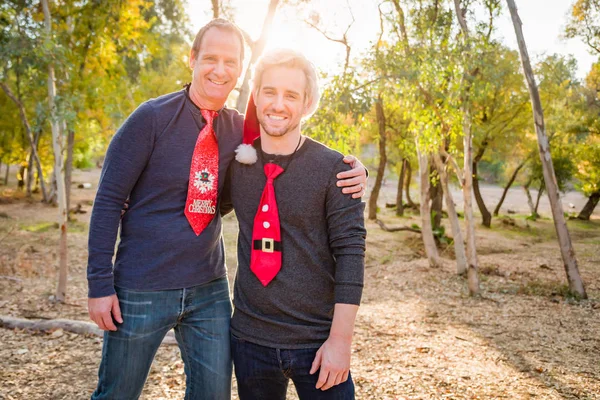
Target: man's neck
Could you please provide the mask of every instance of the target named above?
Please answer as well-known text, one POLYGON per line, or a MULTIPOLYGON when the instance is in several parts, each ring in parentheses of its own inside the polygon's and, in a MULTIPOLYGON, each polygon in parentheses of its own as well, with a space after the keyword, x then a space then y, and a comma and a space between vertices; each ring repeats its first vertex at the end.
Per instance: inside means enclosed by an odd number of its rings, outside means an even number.
POLYGON ((202 110, 210 110, 217 111, 224 107, 224 102, 219 102, 211 101, 202 97, 198 92, 198 91, 194 89, 193 82, 189 89, 189 96, 191 100, 196 106, 202 110))
POLYGON ((300 131, 290 132, 282 137, 274 137, 266 134, 261 127, 261 146, 263 151, 268 154, 279 155, 288 155, 293 153, 298 147, 299 142, 304 139, 301 135, 300 131))

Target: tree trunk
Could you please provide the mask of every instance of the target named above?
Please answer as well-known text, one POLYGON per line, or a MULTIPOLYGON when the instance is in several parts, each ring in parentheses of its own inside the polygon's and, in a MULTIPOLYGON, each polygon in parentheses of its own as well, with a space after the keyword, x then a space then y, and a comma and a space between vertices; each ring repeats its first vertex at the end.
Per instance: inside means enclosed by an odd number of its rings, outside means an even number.
POLYGON ((219 0, 211 0, 212 4, 213 16, 214 19, 219 18, 220 9, 219 4, 219 0))
MULTIPOLYGON (((463 123, 464 170, 463 194, 464 198, 464 212, 465 216, 468 268, 467 272, 469 292, 471 296, 478 295, 480 291, 478 273, 478 266, 476 249, 475 224, 473 217, 472 198, 473 175, 472 168, 473 162, 472 135, 472 120, 470 106, 469 93, 471 89, 472 82, 479 72, 478 67, 469 73, 465 72, 463 76, 463 82, 466 86, 465 94, 462 99, 463 123)), ((466 9, 461 8, 460 0, 454 0, 455 10, 460 27, 465 39, 466 58, 469 57, 471 48, 470 39, 470 35, 465 18, 463 13, 466 9)))
POLYGON ((495 215, 493 216, 498 216, 499 212, 504 201, 506 197, 508 191, 516 179, 517 176, 520 170, 522 169, 526 162, 524 161, 516 168, 507 184, 506 185, 503 191, 503 193, 493 213, 495 215))
POLYGON ((476 201, 479 209, 482 215, 482 224, 486 227, 491 228, 491 221, 492 217, 485 204, 481 194, 479 185, 478 180, 478 173, 477 169, 478 163, 473 161, 473 190, 476 201))
POLYGON ((417 151, 419 166, 420 188, 420 211, 422 223, 421 231, 425 251, 430 267, 436 267, 440 265, 440 263, 437 248, 433 234, 430 208, 429 189, 430 180, 429 176, 428 155, 419 151, 417 142, 417 151))
POLYGON ((448 212, 448 217, 450 221, 453 237, 457 266, 457 274, 462 275, 467 271, 467 261, 464 243, 459 221, 452 194, 449 187, 449 180, 446 168, 439 154, 434 154, 434 160, 439 173, 448 212))
MULTIPOLYGON (((8 329, 15 329, 52 332, 61 329, 70 332, 87 335, 103 336, 104 332, 94 323, 82 321, 62 319, 46 320, 34 320, 10 317, 11 316, 0 316, 0 327, 8 329)), ((177 344, 173 331, 169 331, 163 339, 162 344, 174 345, 177 344)))
POLYGON ((547 136, 545 130, 542 106, 522 31, 522 24, 514 0, 506 0, 510 11, 520 52, 525 77, 527 81, 532 105, 535 128, 538 140, 538 148, 543 169, 543 173, 554 222, 570 290, 583 298, 588 298, 579 272, 577 260, 566 223, 560 198, 547 136))
POLYGON ((270 0, 266 17, 263 23, 261 33, 259 39, 251 45, 251 58, 246 71, 236 104, 236 109, 241 113, 245 113, 246 108, 249 97, 250 91, 249 83, 252 77, 252 67, 263 52, 266 44, 267 38, 280 0, 270 0))
POLYGON ((600 191, 598 192, 592 193, 585 205, 577 217, 577 219, 589 221, 591 216, 593 213, 595 208, 599 202, 600 200, 600 191))
POLYGON ((396 204, 396 216, 403 216, 404 214, 403 195, 403 191, 404 181, 406 169, 406 165, 407 159, 402 160, 401 170, 399 175, 397 191, 396 204))
MULTIPOLYGON (((41 135, 41 130, 38 129, 34 135, 34 142, 30 150, 27 161, 27 170, 26 189, 26 193, 27 197, 31 197, 34 188, 34 184, 36 181, 35 177, 34 164, 34 146, 37 152, 41 135)), ((40 186, 43 184, 38 175, 38 182, 40 182, 40 186)), ((38 173, 39 176, 39 170, 38 173)))
POLYGON ((72 179, 73 163, 74 141, 74 132, 72 129, 68 130, 65 122, 64 124, 64 129, 68 132, 67 141, 67 148, 65 168, 65 184, 66 204, 67 214, 71 207, 71 193, 72 179))
MULTIPOLYGON (((56 93, 54 68, 52 63, 48 63, 48 88, 49 108, 51 115, 51 122, 53 150, 55 161, 54 167, 56 174, 60 234, 59 245, 59 272, 57 288, 55 298, 57 301, 64 302, 66 295, 67 273, 67 229, 68 211, 66 207, 66 197, 65 182, 63 174, 63 166, 61 126, 55 103, 56 93)), ((51 36, 51 18, 48 4, 48 0, 42 0, 42 4, 44 16, 46 33, 51 36)))
MULTIPOLYGON (((29 154, 27 158, 26 190, 26 194, 27 198, 32 196, 33 189, 33 183, 35 178, 34 173, 33 164, 34 162, 33 151, 34 153, 33 146, 32 147, 29 154)), ((37 149, 37 142, 36 140, 35 146, 37 149)))
POLYGON ((473 215, 472 198, 472 187, 473 175, 471 170, 472 162, 472 146, 471 123, 470 111, 467 106, 463 108, 464 114, 463 128, 464 136, 463 140, 464 152, 464 181, 463 186, 464 210, 466 229, 466 234, 468 269, 467 271, 469 292, 471 296, 478 295, 480 292, 478 273, 478 264, 476 248, 475 223, 473 215))
POLYGON ((56 178, 56 171, 57 170, 53 169, 51 175, 50 173, 50 178, 48 192, 48 204, 55 206, 59 205, 58 204, 58 194, 56 178))
POLYGON ((538 191, 535 205, 534 212, 536 213, 534 214, 539 216, 539 215, 538 211, 541 198, 544 191, 544 182, 541 182, 538 191))
POLYGON ((9 184, 10 169, 10 165, 8 162, 6 165, 5 179, 4 180, 6 186, 10 185, 9 184))
POLYGON ((531 178, 523 187, 523 189, 527 198, 528 205, 530 209, 530 211, 531 217, 536 218, 538 217, 536 213, 535 212, 535 207, 529 188, 531 184, 531 178))
POLYGON ((407 200, 407 205, 413 209, 417 209, 417 205, 413 202, 410 196, 410 188, 412 177, 412 168, 409 160, 407 158, 406 163, 406 177, 405 192, 407 200))
POLYGON ((25 177, 26 167, 24 167, 22 163, 21 164, 19 167, 19 171, 17 175, 18 183, 18 187, 20 190, 24 190, 25 186, 25 177))
MULTIPOLYGON (((46 186, 42 169, 41 164, 38 159, 36 163, 37 177, 37 182, 42 192, 43 202, 48 203, 49 199, 48 198, 48 190, 46 186)), ((42 132, 39 128, 34 136, 36 152, 39 144, 42 132)), ((33 151, 32 154, 33 157, 33 151)))
POLYGON ((441 225, 443 205, 443 190, 441 185, 438 179, 432 178, 436 170, 433 164, 430 169, 430 194, 431 202, 432 224, 432 229, 435 231, 440 229, 441 225))
POLYGON ((376 116, 378 125, 379 139, 379 164, 376 179, 369 200, 369 208, 368 219, 373 220, 377 219, 377 202, 381 187, 385 171, 385 167, 387 163, 385 125, 385 118, 382 98, 380 94, 375 104, 376 110, 376 116))

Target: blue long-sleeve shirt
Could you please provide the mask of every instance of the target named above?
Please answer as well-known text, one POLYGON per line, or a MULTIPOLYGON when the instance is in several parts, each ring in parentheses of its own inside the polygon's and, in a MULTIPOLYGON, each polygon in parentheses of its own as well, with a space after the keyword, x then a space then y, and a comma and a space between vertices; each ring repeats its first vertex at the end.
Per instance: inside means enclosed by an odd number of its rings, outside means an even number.
MULTIPOLYGON (((88 248, 89 252, 87 275, 88 279, 89 297, 94 298, 115 294, 114 286, 135 290, 161 290, 185 288, 205 283, 225 275, 224 246, 221 234, 221 220, 218 214, 199 236, 195 235, 184 214, 191 161, 198 134, 205 124, 199 110, 186 94, 185 89, 143 103, 129 117, 114 136, 108 148, 91 218, 88 248), (113 268, 114 249, 120 222, 121 226, 120 242, 113 268), (121 221, 121 209, 129 196, 129 208, 121 221)), ((237 111, 223 108, 213 124, 219 145, 219 165, 218 192, 222 191, 228 167, 234 156, 234 149, 241 143, 243 118, 237 111)))

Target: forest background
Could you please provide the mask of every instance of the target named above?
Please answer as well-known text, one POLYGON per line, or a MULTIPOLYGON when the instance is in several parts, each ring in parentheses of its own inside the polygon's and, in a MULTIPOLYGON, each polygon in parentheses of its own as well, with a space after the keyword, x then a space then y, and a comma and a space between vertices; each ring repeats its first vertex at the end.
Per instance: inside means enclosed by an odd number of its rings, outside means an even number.
MULTIPOLYGON (((94 191, 107 144, 121 123, 141 102, 179 89, 191 77, 187 62, 191 41, 200 22, 218 16, 238 21, 247 39, 246 69, 228 104, 244 112, 253 65, 267 47, 290 46, 306 52, 320 69, 323 95, 318 112, 305 123, 304 133, 344 153, 357 155, 369 166, 367 283, 365 299, 357 325, 354 353, 358 391, 365 398, 500 398, 504 392, 508 398, 598 398, 600 340, 590 333, 599 327, 600 181, 600 62, 600 1, 571 0, 562 25, 563 36, 584 45, 588 55, 537 54, 530 61, 513 0, 414 0, 352 1, 280 0, 258 1, 57 1, 11 0, 0 3, 0 191, 0 316, 6 364, 1 374, 0 398, 44 398, 44 386, 26 383, 34 376, 48 383, 64 398, 81 398, 93 385, 98 359, 86 360, 100 348, 92 328, 85 324, 85 242, 94 191), (74 387, 50 370, 54 362, 62 366, 85 359, 86 368, 66 371, 84 384, 74 387), (45 367, 36 362, 36 355, 53 354, 45 367)), ((170 398, 181 393, 181 368, 169 346, 157 360, 146 396, 170 398)), ((225 222, 225 237, 233 250, 236 226, 233 218, 225 222)), ((228 255, 231 276, 235 273, 235 255, 228 255)), ((543 22, 523 19, 526 27, 543 22)))

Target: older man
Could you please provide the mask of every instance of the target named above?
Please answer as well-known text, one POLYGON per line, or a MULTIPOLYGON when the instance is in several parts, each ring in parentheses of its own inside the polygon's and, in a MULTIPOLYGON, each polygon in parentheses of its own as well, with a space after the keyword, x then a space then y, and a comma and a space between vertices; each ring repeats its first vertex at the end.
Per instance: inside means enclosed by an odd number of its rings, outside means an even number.
POLYGON ((222 203, 225 209, 231 201, 239 222, 238 253, 238 268, 234 290, 235 308, 231 324, 232 350, 240 400, 285 400, 288 381, 292 379, 300 399, 354 399, 354 387, 350 374, 350 351, 355 319, 362 293, 365 249, 364 203, 343 194, 336 187, 336 174, 347 169, 342 155, 301 134, 301 120, 315 111, 319 100, 316 70, 305 57, 291 50, 276 50, 265 54, 256 66, 253 94, 256 106, 247 110, 247 122, 255 115, 260 125, 260 138, 254 142, 257 129, 247 124, 244 135, 245 152, 259 152, 257 157, 238 156, 238 162, 231 163, 226 192, 222 203))
MULTIPOLYGON (((244 49, 242 33, 228 21, 217 19, 200 29, 192 46, 189 63, 193 72, 191 84, 183 90, 150 100, 139 106, 118 131, 109 146, 94 206, 90 228, 88 272, 90 317, 105 331, 98 385, 92 399, 135 399, 139 397, 155 354, 167 331, 174 328, 185 366, 186 380, 186 399, 230 399, 231 380, 229 330, 231 311, 218 204, 227 169, 241 140, 242 116, 223 105, 241 75, 244 49), (122 235, 113 267, 114 247, 120 222, 122 235), (121 221, 121 208, 128 197, 131 205, 121 221)), ((360 166, 344 177, 355 175, 364 184, 364 169, 360 166)), ((353 186, 350 191, 360 191, 361 186, 353 186)))

